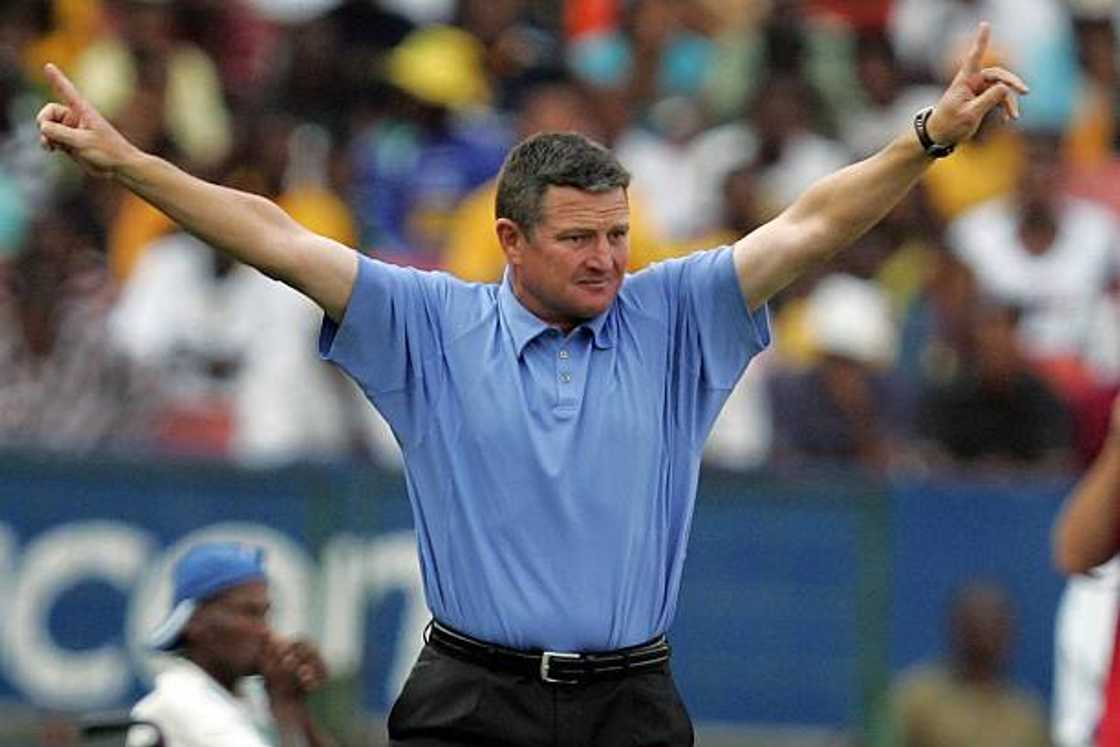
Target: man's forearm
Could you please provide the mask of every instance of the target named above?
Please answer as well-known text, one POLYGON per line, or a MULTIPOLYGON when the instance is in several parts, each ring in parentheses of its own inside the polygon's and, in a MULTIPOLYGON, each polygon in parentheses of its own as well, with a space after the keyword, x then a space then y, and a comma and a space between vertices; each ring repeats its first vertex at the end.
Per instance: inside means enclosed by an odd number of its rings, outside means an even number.
POLYGON ((1120 433, 1113 432, 1092 466, 1077 485, 1064 506, 1056 524, 1053 539, 1055 565, 1065 573, 1079 573, 1084 572, 1108 560, 1120 549, 1120 534, 1117 530, 1120 523, 1118 499, 1120 499, 1120 433))
POLYGON ((165 213, 182 227, 202 240, 238 260, 259 269, 272 277, 291 282, 294 276, 294 256, 286 249, 293 234, 301 229, 278 205, 263 197, 210 183, 192 176, 163 159, 138 151, 114 172, 115 180, 165 213))
POLYGON ((817 255, 814 259, 820 260, 851 244, 887 215, 903 198, 932 163, 912 131, 907 131, 899 136, 881 151, 866 159, 850 165, 816 183, 791 206, 789 216, 792 221, 809 225, 816 239, 813 249, 817 255))
POLYGON ((913 132, 902 134, 876 155, 847 167, 817 182, 778 217, 741 239, 735 247, 735 261, 743 296, 753 308, 759 306, 803 273, 853 242, 893 209, 928 167, 930 161, 913 132))

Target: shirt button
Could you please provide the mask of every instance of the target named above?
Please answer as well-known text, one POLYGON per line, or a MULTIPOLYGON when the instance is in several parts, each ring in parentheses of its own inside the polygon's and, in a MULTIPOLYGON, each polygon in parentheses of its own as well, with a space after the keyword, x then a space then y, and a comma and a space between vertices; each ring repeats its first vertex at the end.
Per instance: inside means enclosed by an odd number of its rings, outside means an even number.
POLYGON ((568 351, 566 350, 563 350, 559 351, 559 358, 565 360, 569 358, 570 356, 568 351))
POLYGON ((559 377, 560 382, 564 384, 570 383, 572 376, 568 373, 561 373, 559 377))

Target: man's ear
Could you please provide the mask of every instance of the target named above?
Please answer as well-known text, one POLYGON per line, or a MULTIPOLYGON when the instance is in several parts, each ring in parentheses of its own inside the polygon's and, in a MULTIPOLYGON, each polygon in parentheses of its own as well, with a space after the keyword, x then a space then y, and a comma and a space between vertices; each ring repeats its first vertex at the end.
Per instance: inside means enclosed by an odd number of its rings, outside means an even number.
POLYGON ((515 222, 507 218, 498 218, 494 227, 503 252, 509 265, 516 266, 521 263, 523 253, 526 248, 527 240, 520 226, 515 222))

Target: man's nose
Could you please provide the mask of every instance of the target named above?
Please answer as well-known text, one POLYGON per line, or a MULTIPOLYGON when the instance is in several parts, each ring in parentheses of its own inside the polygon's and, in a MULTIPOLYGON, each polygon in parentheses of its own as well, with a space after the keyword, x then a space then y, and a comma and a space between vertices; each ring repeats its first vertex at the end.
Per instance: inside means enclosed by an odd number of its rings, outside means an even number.
POLYGON ((610 267, 611 247, 608 237, 604 234, 597 235, 590 253, 588 264, 599 269, 606 269, 610 267))

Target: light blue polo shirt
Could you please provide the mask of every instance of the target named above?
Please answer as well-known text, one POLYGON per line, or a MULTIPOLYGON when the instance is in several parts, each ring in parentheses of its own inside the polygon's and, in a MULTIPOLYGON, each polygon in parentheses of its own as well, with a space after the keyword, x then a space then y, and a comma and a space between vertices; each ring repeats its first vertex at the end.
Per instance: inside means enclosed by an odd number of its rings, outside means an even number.
POLYGON ((660 263, 627 277, 610 309, 565 335, 539 320, 518 301, 507 279, 499 285, 465 283, 447 274, 397 267, 362 256, 355 286, 341 325, 324 321, 319 351, 353 377, 392 427, 403 452, 428 606, 437 619, 477 638, 521 649, 597 652, 637 644, 665 632, 673 620, 694 504, 703 445, 717 414, 751 358, 770 342, 767 307, 747 313, 728 247, 660 263))

